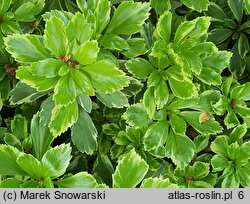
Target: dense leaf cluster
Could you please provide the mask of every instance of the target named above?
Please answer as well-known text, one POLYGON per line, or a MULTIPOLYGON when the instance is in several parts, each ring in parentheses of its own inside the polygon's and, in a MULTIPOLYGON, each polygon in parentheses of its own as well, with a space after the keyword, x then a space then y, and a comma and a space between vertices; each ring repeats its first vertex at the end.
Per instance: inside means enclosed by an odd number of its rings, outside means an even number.
POLYGON ((250 0, 152 0, 148 1, 116 0, 57 0, 53 1, 37 0, 1 0, 0 5, 0 182, 0 187, 22 187, 103 188, 112 187, 116 188, 217 187, 250 187, 250 131, 250 62, 249 53, 250 17, 250 0))

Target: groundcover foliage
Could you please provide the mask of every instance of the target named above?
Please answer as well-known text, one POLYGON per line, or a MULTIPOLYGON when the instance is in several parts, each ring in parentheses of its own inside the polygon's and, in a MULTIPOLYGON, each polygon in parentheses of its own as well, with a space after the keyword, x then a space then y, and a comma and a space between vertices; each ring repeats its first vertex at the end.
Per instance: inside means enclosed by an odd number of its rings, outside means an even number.
POLYGON ((250 17, 250 0, 152 0, 148 1, 98 0, 20 0, 2 0, 0 4, 0 142, 0 187, 36 187, 125 188, 228 187, 250 187, 250 107, 250 60, 249 53, 250 17))

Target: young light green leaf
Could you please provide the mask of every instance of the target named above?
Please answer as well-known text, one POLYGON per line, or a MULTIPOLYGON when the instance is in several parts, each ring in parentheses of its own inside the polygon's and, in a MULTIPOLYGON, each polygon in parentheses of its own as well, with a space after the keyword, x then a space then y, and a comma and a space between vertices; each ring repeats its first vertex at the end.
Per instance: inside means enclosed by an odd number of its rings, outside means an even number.
POLYGON ((163 108, 163 106, 167 104, 169 96, 169 89, 167 85, 167 84, 164 79, 161 79, 159 83, 158 83, 156 87, 154 87, 154 95, 156 103, 157 108, 159 109, 163 108))
POLYGON ((129 105, 127 97, 121 91, 117 91, 112 93, 106 94, 96 93, 96 96, 98 99, 99 100, 108 107, 111 108, 119 108, 128 107, 129 105))
POLYGON ((76 146, 79 151, 81 152, 85 152, 88 154, 93 154, 97 147, 97 131, 93 122, 91 118, 88 114, 84 109, 79 107, 79 111, 78 109, 79 114, 77 122, 72 126, 71 131, 71 137, 73 142, 76 146))
POLYGON ((232 99, 236 99, 240 100, 249 101, 250 99, 250 82, 248 82, 242 85, 238 86, 237 86, 233 89, 231 93, 231 97, 232 99))
POLYGON ((180 169, 182 169, 186 166, 188 165, 188 164, 192 159, 195 152, 196 148, 194 144, 191 139, 186 136, 180 135, 181 134, 176 134, 172 131, 170 129, 170 132, 168 136, 165 148, 167 152, 167 154, 180 169))
POLYGON ((170 1, 160 0, 150 0, 151 7, 155 9, 157 14, 164 14, 164 12, 169 10, 171 9, 171 5, 170 1))
POLYGON ((58 73, 60 69, 64 64, 63 62, 56 59, 50 58, 42 60, 41 60, 37 62, 32 63, 31 66, 29 66, 27 67, 28 71, 32 73, 32 75, 39 77, 51 78, 59 76, 58 75, 58 73))
POLYGON ((74 175, 70 174, 68 174, 64 176, 55 183, 61 188, 95 188, 97 184, 96 180, 95 179, 92 175, 87 173, 88 172, 80 172, 74 175))
POLYGON ((46 123, 45 125, 41 122, 40 117, 40 112, 36 113, 38 114, 35 114, 31 121, 31 135, 32 143, 36 157, 38 160, 42 160, 41 159, 44 154, 50 147, 51 142, 53 141, 53 137, 49 130, 46 123))
POLYGON ((0 6, 0 13, 3 14, 7 12, 12 2, 12 0, 3 0, 0 6))
POLYGON ((241 33, 239 37, 238 42, 239 55, 243 58, 244 58, 249 51, 249 44, 247 36, 243 33, 241 33))
POLYGON ((171 127, 176 134, 178 134, 185 135, 186 131, 186 123, 184 119, 183 119, 179 116, 173 113, 173 114, 170 115, 170 121, 171 127))
POLYGON ((22 144, 20 140, 15 136, 12 134, 7 132, 7 134, 6 132, 3 139, 6 144, 11 146, 15 147, 20 150, 22 149, 22 144))
POLYGON ((221 171, 225 169, 229 164, 229 162, 226 157, 219 155, 215 155, 211 160, 211 164, 213 168, 214 171, 221 171))
POLYGON ((97 41, 93 40, 94 41, 87 41, 78 47, 77 49, 74 57, 80 64, 85 65, 91 64, 95 62, 96 61, 99 50, 98 44, 97 41))
POLYGON ((93 87, 90 80, 88 76, 80 70, 76 69, 70 72, 70 74, 74 81, 76 92, 77 96, 78 95, 82 94, 83 95, 93 96, 95 94, 94 91, 93 87))
POLYGON ((134 104, 128 107, 126 111, 123 116, 123 117, 130 126, 137 128, 141 128, 145 126, 149 123, 151 122, 151 121, 143 104, 139 103, 135 104, 134 104))
POLYGON ((105 49, 116 50, 120 51, 124 50, 128 50, 130 48, 126 40, 123 38, 117 35, 109 34, 107 34, 101 39, 100 43, 105 49))
POLYGON ((152 119, 153 118, 156 111, 156 103, 154 97, 154 87, 150 87, 144 92, 143 99, 143 103, 146 110, 148 114, 150 119, 152 119))
POLYGON ((87 21, 84 15, 78 12, 70 19, 70 21, 66 28, 66 34, 69 42, 71 42, 74 40, 75 40, 80 44, 82 44, 89 40, 92 36, 93 35, 93 31, 90 24, 87 21))
POLYGON ((40 161, 37 160, 33 155, 29 154, 22 154, 17 158, 17 162, 20 167, 25 171, 29 174, 28 175, 34 178, 41 179, 41 177, 45 178, 47 177, 43 177, 44 172, 43 171, 40 161))
POLYGON ((110 16, 111 8, 110 1, 106 0, 101 0, 100 2, 99 0, 94 13, 95 15, 96 31, 97 33, 101 33, 106 27, 108 24, 110 20, 110 16))
POLYGON ((71 148, 69 144, 63 144, 50 149, 43 155, 41 162, 45 172, 44 171, 44 175, 46 175, 46 177, 55 178, 60 176, 64 174, 71 158, 71 148))
POLYGON ((155 123, 148 128, 144 136, 144 140, 143 142, 145 149, 149 151, 154 149, 157 147, 165 144, 167 140, 169 132, 169 126, 168 121, 164 119, 155 123))
POLYGON ((132 59, 126 62, 125 65, 129 72, 133 74, 136 77, 141 79, 145 78, 151 73, 155 70, 153 66, 146 60, 142 58, 134 58, 136 59, 132 59))
POLYGON ((226 68, 229 64, 230 60, 233 54, 227 51, 219 51, 215 53, 211 55, 210 55, 206 58, 203 61, 203 66, 205 67, 214 68, 217 72, 221 73, 225 67, 226 68))
POLYGON ((0 148, 0 163, 2 164, 0 167, 0 175, 22 175, 24 176, 28 175, 17 163, 16 161, 20 153, 17 149, 11 146, 3 145, 1 143, 0 148))
POLYGON ((56 105, 61 106, 66 106, 75 101, 76 97, 76 90, 74 81, 70 75, 71 74, 67 74, 59 79, 58 83, 56 84, 54 89, 53 100, 54 100, 56 105))
POLYGON ((113 187, 116 188, 133 188, 137 186, 142 180, 146 174, 148 170, 148 166, 146 162, 138 155, 134 149, 132 149, 129 153, 120 160, 119 160, 114 174, 113 175, 113 187))
POLYGON ((209 140, 209 135, 198 135, 200 136, 196 136, 193 141, 196 147, 196 153, 197 153, 203 150, 208 146, 209 140))
POLYGON ((166 179, 154 177, 155 178, 150 178, 144 179, 140 187, 141 188, 175 188, 179 187, 177 185, 170 182, 168 178, 166 179))
POLYGON ((212 142, 211 147, 212 151, 218 154, 219 155, 223 155, 221 156, 227 157, 228 155, 228 150, 227 152, 228 146, 228 139, 224 136, 219 136, 212 142))
POLYGON ((49 55, 47 51, 43 46, 38 36, 34 35, 28 35, 30 34, 23 35, 19 34, 15 33, 17 34, 10 35, 3 39, 6 47, 6 50, 14 57, 16 61, 25 63, 28 62, 34 62, 48 58, 49 58, 49 55))
POLYGON ((148 49, 146 47, 146 43, 145 45, 144 39, 140 38, 131 38, 127 40, 127 43, 129 47, 130 48, 122 51, 122 52, 126 57, 130 58, 134 58, 140 56, 138 55, 143 55, 147 53, 148 49))
POLYGON ((210 3, 209 0, 181 0, 181 2, 191 9, 195 10, 199 12, 205 11, 207 10, 210 3))
POLYGON ((230 135, 230 142, 233 143, 238 141, 239 140, 244 137, 247 132, 247 126, 244 122, 244 124, 238 126, 234 128, 230 135))
POLYGON ((62 57, 66 55, 68 40, 66 36, 66 28, 62 20, 61 19, 54 16, 51 16, 49 20, 46 21, 45 29, 44 33, 44 43, 46 47, 47 48, 57 56, 60 57, 62 57))
POLYGON ((91 77, 91 81, 94 87, 97 91, 97 92, 104 93, 111 93, 120 90, 129 84, 129 80, 128 79, 122 71, 118 69, 115 65, 103 60, 90 65, 88 65, 82 68, 82 70, 86 71, 90 76, 91 77))
POLYGON ((236 168, 236 173, 242 186, 245 188, 249 188, 250 186, 250 176, 249 178, 250 170, 250 165, 249 163, 244 166, 241 166, 236 168))
POLYGON ((59 135, 64 132, 76 122, 78 118, 78 109, 77 102, 75 101, 65 106, 55 106, 52 111, 51 120, 50 118, 49 128, 53 136, 55 137, 59 135))
POLYGON ((150 6, 148 3, 134 2, 130 1, 126 1, 121 3, 115 11, 113 16, 107 28, 106 33, 119 34, 133 34, 140 31, 141 27, 146 19, 149 17, 149 12, 150 6))
POLYGON ((172 18, 172 13, 167 11, 162 15, 161 15, 156 26, 156 29, 154 34, 156 37, 157 38, 163 39, 166 43, 169 43, 170 41, 171 34, 172 18))
POLYGON ((37 89, 37 91, 43 92, 47 91, 51 89, 55 86, 58 81, 58 77, 48 78, 40 77, 32 75, 33 74, 29 71, 29 67, 27 66, 20 66, 18 70, 16 72, 16 76, 22 83, 26 83, 26 84, 31 86, 32 87, 37 89))
POLYGON ((202 69, 200 74, 196 77, 204 83, 210 85, 220 85, 222 82, 222 78, 220 74, 221 73, 219 73, 213 69, 205 67, 202 68, 204 69, 202 69))

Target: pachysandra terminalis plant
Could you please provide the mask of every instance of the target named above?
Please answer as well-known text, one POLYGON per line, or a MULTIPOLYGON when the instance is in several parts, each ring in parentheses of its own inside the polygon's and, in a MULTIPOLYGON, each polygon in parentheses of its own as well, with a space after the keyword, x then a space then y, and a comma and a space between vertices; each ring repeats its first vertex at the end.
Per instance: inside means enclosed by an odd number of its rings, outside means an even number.
POLYGON ((0 172, 0 187, 25 188, 50 187, 71 188, 174 188, 250 187, 250 150, 249 133, 250 123, 249 40, 249 18, 250 4, 248 0, 199 0, 150 0, 146 1, 100 0, 57 0, 52 2, 40 0, 25 1, 3 0, 0 5, 0 172))

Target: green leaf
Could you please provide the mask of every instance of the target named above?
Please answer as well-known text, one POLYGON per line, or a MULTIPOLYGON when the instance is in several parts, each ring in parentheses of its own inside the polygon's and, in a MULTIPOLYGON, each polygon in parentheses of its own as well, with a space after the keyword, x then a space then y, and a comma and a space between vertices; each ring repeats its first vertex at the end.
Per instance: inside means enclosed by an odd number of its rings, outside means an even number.
POLYGON ((113 16, 107 28, 106 33, 119 34, 133 34, 139 32, 145 20, 149 17, 149 13, 150 5, 147 3, 134 2, 130 1, 126 1, 121 3, 115 11, 113 16))
POLYGON ((84 95, 93 96, 95 94, 90 80, 88 76, 80 70, 76 69, 70 72, 72 78, 73 78, 75 86, 76 92, 77 95, 81 95, 80 94, 84 95))
POLYGON ((71 131, 71 137, 74 144, 76 145, 77 149, 81 152, 85 152, 88 154, 93 154, 97 147, 97 131, 91 118, 88 114, 83 108, 79 108, 79 114, 77 122, 72 126, 71 131))
MULTIPOLYGON (((181 54, 182 57, 184 62, 185 62, 185 66, 190 70, 196 74, 200 74, 203 69, 202 61, 198 54, 193 53, 193 50, 189 51, 182 51, 181 54)), ((200 50, 196 50, 197 53, 200 50)))
POLYGON ((20 141, 17 137, 10 133, 5 133, 4 138, 3 138, 5 143, 8 145, 15 147, 16 147, 16 148, 21 150, 22 149, 22 145, 20 141))
POLYGON ((168 101, 169 95, 169 90, 167 84, 164 79, 161 79, 160 81, 154 89, 154 95, 156 103, 157 108, 160 109, 164 107, 164 105, 166 105, 168 101))
POLYGON ((250 172, 250 165, 249 163, 244 166, 242 167, 237 167, 236 169, 236 173, 239 178, 240 182, 244 188, 249 188, 250 186, 250 176, 249 178, 250 172))
POLYGON ((94 41, 87 41, 78 47, 77 49, 74 57, 77 61, 83 65, 86 65, 94 63, 96 61, 99 50, 98 44, 97 41, 93 40, 94 41))
POLYGON ((60 69, 64 64, 63 62, 56 59, 50 58, 42 60, 41 60, 37 62, 32 63, 31 66, 29 66, 27 67, 28 71, 32 73, 32 75, 39 77, 51 78, 59 76, 58 75, 58 73, 60 69))
POLYGON ((151 6, 151 7, 155 9, 157 14, 162 14, 166 11, 170 10, 171 9, 171 5, 170 1, 160 0, 150 0, 151 6))
POLYGON ((97 183, 94 177, 86 172, 80 172, 76 174, 75 175, 69 174, 68 174, 64 176, 55 183, 60 187, 58 188, 94 188, 97 184, 97 183))
POLYGON ((37 92, 35 88, 33 88, 30 86, 24 83, 18 82, 15 87, 11 92, 10 95, 10 99, 11 105, 14 105, 31 102, 42 96, 46 94, 46 92, 37 92))
POLYGON ((223 130, 219 123, 215 120, 213 116, 207 112, 191 111, 184 111, 179 115, 184 119, 195 129, 199 132, 203 134, 212 134, 219 133, 223 130), (203 114, 206 113, 206 117, 203 123, 200 119, 202 113, 203 114))
POLYGON ((228 4, 228 6, 229 6, 231 10, 238 22, 242 22, 241 21, 243 14, 243 1, 241 0, 227 0, 228 4))
POLYGON ((204 67, 199 75, 197 76, 199 80, 200 80, 204 83, 210 85, 220 85, 222 83, 222 79, 220 73, 219 73, 213 69, 206 67, 204 67))
POLYGON ((178 134, 185 135, 186 131, 186 123, 184 119, 183 119, 179 116, 173 113, 173 114, 170 115, 170 121, 171 127, 176 134, 178 134))
POLYGON ((182 169, 186 166, 188 165, 188 164, 192 159, 195 152, 196 148, 194 144, 191 139, 186 136, 180 135, 181 134, 176 134, 172 131, 170 129, 170 132, 168 136, 165 148, 166 148, 167 154, 180 169, 182 169))
POLYGON ((58 77, 50 78, 39 77, 32 75, 33 74, 29 71, 29 67, 25 66, 19 66, 19 68, 16 72, 16 77, 23 83, 27 83, 25 84, 32 86, 30 87, 36 88, 37 91, 43 92, 47 91, 51 89, 55 86, 58 81, 58 77))
POLYGON ((176 188, 179 187, 175 184, 172 184, 167 177, 167 179, 166 179, 154 177, 155 178, 150 178, 144 179, 140 187, 141 188, 176 188))
MULTIPOLYGON (((39 178, 43 177, 43 170, 41 164, 33 155, 27 154, 22 154, 17 158, 17 162, 20 167, 25 171, 27 172, 30 177, 41 179, 39 178)), ((45 176, 44 178, 46 178, 45 176)))
POLYGON ((240 125, 240 124, 239 120, 235 112, 231 110, 229 111, 228 112, 225 118, 224 117, 224 122, 227 127, 227 129, 229 129, 235 127, 235 126, 240 125))
POLYGON ((227 15, 225 13, 220 7, 221 6, 219 6, 213 2, 210 2, 210 4, 207 11, 205 12, 207 15, 212 17, 211 20, 211 21, 215 21, 224 22, 225 19, 227 19, 227 15))
POLYGON ((64 106, 58 107, 60 106, 55 106, 52 111, 52 114, 51 119, 49 124, 49 128, 53 136, 55 137, 59 135, 64 132, 76 122, 78 118, 78 107, 76 102, 74 102, 67 105, 68 106, 64 106))
POLYGON ((97 92, 104 93, 111 93, 122 89, 123 87, 128 86, 129 82, 128 78, 125 75, 122 71, 118 69, 115 65, 110 63, 106 61, 99 61, 94 64, 88 65, 82 68, 82 69, 90 75, 92 84, 97 91, 97 92))
POLYGON ((236 142, 245 136, 247 132, 247 125, 245 124, 241 125, 239 125, 233 129, 233 130, 230 135, 230 142, 232 143, 236 142))
POLYGON ((42 160, 41 159, 44 154, 50 147, 51 142, 53 141, 53 137, 49 130, 49 128, 41 122, 40 117, 41 114, 38 112, 39 113, 35 114, 31 121, 31 135, 32 143, 36 157, 38 160, 42 160))
POLYGON ((15 115, 14 119, 12 120, 11 121, 11 130, 12 132, 18 139, 22 141, 23 140, 28 136, 27 129, 27 122, 25 118, 20 115, 15 115))
POLYGON ((111 8, 110 1, 106 0, 101 0, 100 2, 99 0, 95 10, 95 15, 96 27, 96 31, 97 33, 101 33, 104 30, 108 24, 110 20, 110 16, 111 8))
POLYGON ((0 13, 3 14, 7 12, 12 2, 12 0, 3 0, 0 6, 0 13))
POLYGON ((19 188, 21 183, 22 183, 22 181, 14 178, 7 178, 9 179, 5 179, 1 181, 0 187, 3 188, 19 188))
POLYGON ((200 136, 196 136, 193 141, 196 147, 196 153, 197 153, 203 150, 208 146, 209 142, 209 137, 210 139, 209 135, 198 135, 200 136))
POLYGON ((149 123, 151 122, 151 121, 143 104, 139 103, 135 104, 134 104, 128 107, 126 111, 123 116, 123 117, 130 126, 137 128, 141 128, 145 126, 149 123))
POLYGON ((129 72, 133 74, 136 77, 140 79, 147 78, 147 76, 155 70, 153 66, 146 60, 142 58, 134 58, 136 59, 132 59, 126 62, 125 65, 129 72))
POLYGON ((109 108, 119 108, 128 107, 129 105, 127 97, 121 91, 117 91, 112 93, 106 94, 96 93, 96 96, 98 99, 99 100, 109 108))
POLYGON ((114 172, 113 163, 112 165, 111 161, 107 155, 104 155, 100 154, 95 161, 93 166, 93 170, 92 173, 94 174, 98 174, 107 185, 112 186, 112 175, 114 172))
POLYGON ((129 44, 129 49, 125 50, 122 51, 122 52, 126 57, 130 58, 134 58, 140 56, 138 55, 143 55, 147 53, 148 49, 147 51, 146 45, 144 41, 144 39, 140 38, 131 38, 127 40, 128 46, 129 44))
POLYGON ((71 148, 69 144, 62 144, 62 145, 52 148, 45 153, 42 158, 41 162, 45 172, 44 171, 44 175, 47 177, 55 178, 60 176, 64 174, 71 158, 70 152, 71 154, 71 148))
POLYGON ((155 35, 157 39, 158 37, 158 36, 162 39, 167 43, 171 42, 170 41, 171 33, 172 17, 172 13, 167 11, 168 12, 166 12, 162 15, 160 17, 157 23, 156 28, 154 35, 155 35))
POLYGON ((27 22, 31 22, 36 20, 35 15, 39 14, 43 9, 44 5, 45 5, 44 0, 36 0, 38 1, 28 2, 23 2, 23 3, 20 7, 16 9, 14 13, 15 15, 15 20, 18 21, 27 22))
POLYGON ((229 98, 241 100, 248 101, 250 100, 250 82, 248 82, 240 86, 235 87, 232 91, 231 93, 231 97, 229 98))
POLYGON ((213 68, 218 72, 221 73, 225 67, 226 68, 229 64, 231 56, 232 58, 232 53, 231 53, 227 51, 219 51, 211 55, 204 59, 203 63, 204 67, 213 68))
POLYGON ((223 155, 221 156, 227 157, 228 155, 227 148, 228 150, 228 141, 227 137, 223 136, 218 136, 211 144, 211 146, 210 146, 213 152, 217 153, 219 155, 223 155))
POLYGON ((77 99, 78 103, 86 112, 90 113, 92 109, 92 102, 90 97, 88 96, 80 95, 77 99))
POLYGON ((132 149, 129 153, 120 160, 119 160, 114 174, 113 175, 113 187, 116 188, 133 188, 137 186, 142 180, 146 174, 148 170, 148 166, 146 162, 136 153, 134 149, 132 149))
POLYGON ((167 140, 169 132, 169 126, 168 122, 164 119, 155 123, 148 128, 144 136, 144 140, 143 142, 145 149, 149 151, 154 149, 157 147, 165 144, 167 140))
POLYGON ((206 177, 209 173, 209 167, 210 167, 209 163, 197 162, 195 162, 192 166, 188 166, 186 171, 186 175, 193 177, 194 180, 198 180, 206 177))
POLYGON ((37 35, 27 35, 29 34, 23 35, 19 34, 15 33, 17 34, 10 35, 3 39, 6 47, 6 50, 14 57, 16 61, 25 63, 28 62, 33 62, 49 58, 49 53, 46 51, 37 35))
POLYGON ((223 42, 229 38, 232 34, 232 30, 227 28, 215 28, 210 31, 208 36, 208 40, 211 41, 217 45, 223 42))
POLYGON ((76 90, 74 81, 70 74, 67 74, 59 79, 59 80, 55 86, 54 90, 53 99, 54 100, 56 105, 61 106, 66 106, 74 102, 76 98, 76 90))
POLYGON ((209 0, 181 0, 181 2, 191 9, 194 10, 198 11, 199 12, 205 11, 207 10, 210 3, 209 0))
POLYGON ((230 175, 229 173, 228 177, 227 175, 222 182, 221 187, 224 188, 239 188, 239 183, 238 178, 235 172, 232 171, 230 175))
POLYGON ((235 109, 238 114, 242 117, 246 117, 250 118, 250 108, 249 108, 244 105, 237 105, 236 109, 235 109))
POLYGON ((143 98, 143 103, 146 110, 148 114, 150 119, 152 119, 153 118, 156 111, 156 103, 154 97, 154 89, 153 87, 149 87, 144 93, 143 98))
POLYGON ((21 31, 20 25, 16 22, 6 20, 6 21, 1 23, 1 28, 2 32, 5 36, 10 35, 17 33, 20 33, 21 31))
POLYGON ((100 43, 105 49, 118 50, 118 51, 127 50, 130 48, 126 40, 123 38, 117 35, 109 34, 107 34, 101 39, 100 43))
POLYGON ((215 155, 211 160, 211 164, 213 168, 213 171, 221 171, 225 169, 229 164, 229 161, 223 156, 219 155, 215 155))
POLYGON ((11 146, 4 145, 0 145, 0 163, 2 164, 0 167, 0 175, 21 175, 26 176, 27 174, 17 163, 16 161, 20 153, 17 149, 11 146))
POLYGON ((75 40, 80 44, 82 44, 89 40, 92 36, 93 35, 93 31, 90 24, 86 20, 84 15, 78 12, 70 19, 70 21, 66 28, 66 34, 69 42, 71 42, 74 40, 75 40))
POLYGON ((241 33, 238 40, 238 45, 239 55, 242 57, 240 58, 244 58, 249 51, 249 44, 247 36, 243 33, 241 33))
POLYGON ((56 55, 56 56, 61 57, 65 56, 67 54, 66 52, 67 50, 68 40, 66 36, 66 28, 62 20, 52 15, 50 19, 46 21, 44 33, 44 43, 46 47, 47 48, 56 55))

